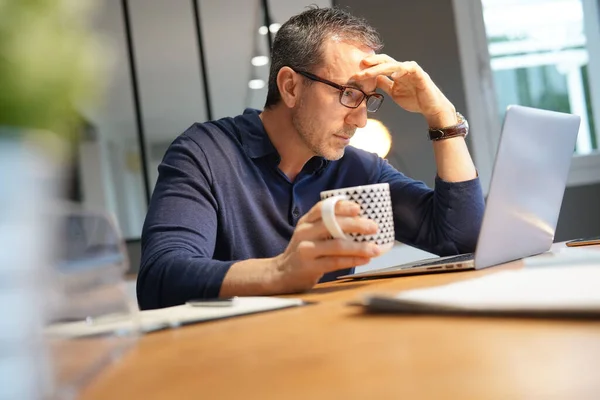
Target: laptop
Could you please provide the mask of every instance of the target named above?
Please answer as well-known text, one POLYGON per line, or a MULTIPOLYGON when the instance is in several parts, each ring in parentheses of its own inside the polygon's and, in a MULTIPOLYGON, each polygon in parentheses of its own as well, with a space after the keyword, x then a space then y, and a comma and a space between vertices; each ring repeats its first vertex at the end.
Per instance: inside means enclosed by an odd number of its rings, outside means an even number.
POLYGON ((421 273, 428 273, 485 268, 549 251, 553 242, 557 223, 580 123, 580 117, 575 115, 514 105, 508 107, 504 120, 482 224, 475 252, 453 256, 432 258, 391 267, 338 277, 338 279, 357 279, 421 273))

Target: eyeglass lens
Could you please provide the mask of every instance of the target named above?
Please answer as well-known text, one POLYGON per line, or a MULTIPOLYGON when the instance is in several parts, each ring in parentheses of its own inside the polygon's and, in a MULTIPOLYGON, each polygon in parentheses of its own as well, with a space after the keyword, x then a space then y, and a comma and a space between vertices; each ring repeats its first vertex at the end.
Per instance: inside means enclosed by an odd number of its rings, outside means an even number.
MULTIPOLYGON (((350 88, 346 88, 342 93, 341 100, 342 104, 352 108, 358 107, 364 98, 364 94, 360 91, 356 89, 350 88)), ((371 112, 377 111, 380 106, 382 102, 382 97, 372 95, 368 96, 367 103, 367 110, 371 112)))

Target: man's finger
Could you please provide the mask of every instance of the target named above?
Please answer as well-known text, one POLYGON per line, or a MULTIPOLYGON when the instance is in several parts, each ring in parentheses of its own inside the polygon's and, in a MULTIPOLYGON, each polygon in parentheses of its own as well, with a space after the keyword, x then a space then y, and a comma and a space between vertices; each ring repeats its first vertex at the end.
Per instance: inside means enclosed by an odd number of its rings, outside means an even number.
MULTIPOLYGON (((381 250, 377 244, 370 242, 356 242, 351 240, 337 239, 331 239, 333 240, 315 241, 308 240, 299 242, 295 250, 299 259, 303 260, 308 268, 314 268, 314 264, 322 260, 330 258, 359 258, 368 260, 381 254, 381 250)), ((343 267, 351 267, 356 265, 341 266, 343 267)))
POLYGON ((363 64, 367 66, 372 66, 383 63, 396 63, 397 61, 388 55, 386 54, 374 54, 376 55, 371 55, 364 58, 361 62, 363 64))
POLYGON ((372 78, 381 75, 390 76, 392 79, 397 80, 407 75, 411 77, 415 77, 419 80, 424 79, 426 75, 417 63, 412 61, 406 62, 399 62, 379 64, 363 70, 352 77, 355 80, 360 80, 372 78))
POLYGON ((382 90, 391 95, 391 93, 394 83, 394 81, 390 78, 386 76, 381 75, 377 77, 377 87, 381 88, 382 90))
POLYGON ((314 258, 344 256, 350 256, 368 258, 377 257, 381 252, 379 247, 377 244, 370 242, 357 242, 352 240, 336 239, 315 242, 313 249, 312 248, 314 258))
MULTIPOLYGON (((337 215, 336 219, 341 230, 345 233, 355 233, 365 235, 369 235, 377 233, 379 228, 376 222, 364 217, 354 216, 341 216, 337 215)), ((313 222, 303 222, 298 224, 295 233, 295 238, 299 241, 309 240, 312 241, 320 241, 332 238, 331 234, 322 220, 320 220, 313 222)))
POLYGON ((333 271, 345 269, 367 264, 370 262, 370 258, 363 257, 347 256, 342 256, 338 257, 326 257, 319 259, 314 262, 313 268, 323 273, 331 272, 333 271))
MULTIPOLYGON (((360 211, 360 206, 356 203, 351 201, 345 200, 341 200, 336 203, 334 211, 336 215, 341 216, 354 216, 359 215, 360 211)), ((298 224, 305 222, 312 223, 317 221, 321 219, 322 213, 322 201, 320 201, 299 220, 298 224)))
MULTIPOLYGON (((342 216, 336 216, 336 219, 342 231, 347 234, 352 233, 366 235, 376 234, 379 229, 378 224, 371 220, 365 217, 360 217, 356 216, 352 217, 342 216)), ((322 220, 313 223, 313 226, 318 239, 327 239, 331 237, 331 233, 330 233, 322 220)))
POLYGON ((389 76, 394 73, 398 73, 405 72, 406 68, 402 67, 401 63, 384 63, 375 65, 371 67, 365 69, 355 74, 351 79, 352 80, 360 81, 361 80, 371 79, 380 75, 385 75, 389 76))

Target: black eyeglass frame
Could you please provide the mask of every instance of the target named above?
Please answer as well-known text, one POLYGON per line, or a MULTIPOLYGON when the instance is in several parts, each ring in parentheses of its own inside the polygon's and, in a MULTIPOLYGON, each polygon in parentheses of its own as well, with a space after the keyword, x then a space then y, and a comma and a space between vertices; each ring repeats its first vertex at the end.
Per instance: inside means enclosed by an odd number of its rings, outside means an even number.
POLYGON ((370 98, 380 99, 380 102, 378 106, 375 110, 369 110, 367 106, 367 111, 373 113, 377 112, 383 103, 384 97, 382 94, 376 93, 367 94, 362 90, 354 86, 340 85, 325 79, 306 71, 298 70, 292 68, 293 71, 307 78, 308 79, 326 84, 340 91, 339 99, 340 103, 345 107, 353 109, 357 108, 361 105, 363 101, 367 101, 367 105, 370 98), (358 102, 356 106, 351 106, 343 103, 342 99, 344 92, 348 89, 357 90, 362 93, 363 97, 360 102, 358 102))

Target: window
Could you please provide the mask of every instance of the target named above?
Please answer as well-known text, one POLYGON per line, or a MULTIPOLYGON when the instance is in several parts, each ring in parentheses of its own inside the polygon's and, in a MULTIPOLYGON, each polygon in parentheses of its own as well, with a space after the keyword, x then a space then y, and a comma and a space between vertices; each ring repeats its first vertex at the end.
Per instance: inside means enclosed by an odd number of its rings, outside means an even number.
POLYGON ((578 114, 582 119, 569 185, 600 182, 600 20, 597 0, 454 0, 454 6, 457 19, 458 35, 463 72, 466 77, 466 88, 470 114, 480 114, 478 132, 484 128, 488 133, 479 138, 473 137, 474 156, 479 165, 482 160, 485 165, 484 172, 490 173, 502 119, 509 103, 578 114))
POLYGON ((594 127, 594 115, 590 90, 589 73, 589 54, 586 44, 582 0, 522 0, 510 2, 503 0, 483 0, 483 11, 492 71, 496 90, 496 98, 500 117, 503 118, 504 111, 509 104, 516 104, 577 114, 581 116, 582 120, 576 150, 578 154, 588 154, 598 149, 597 136, 594 127))

